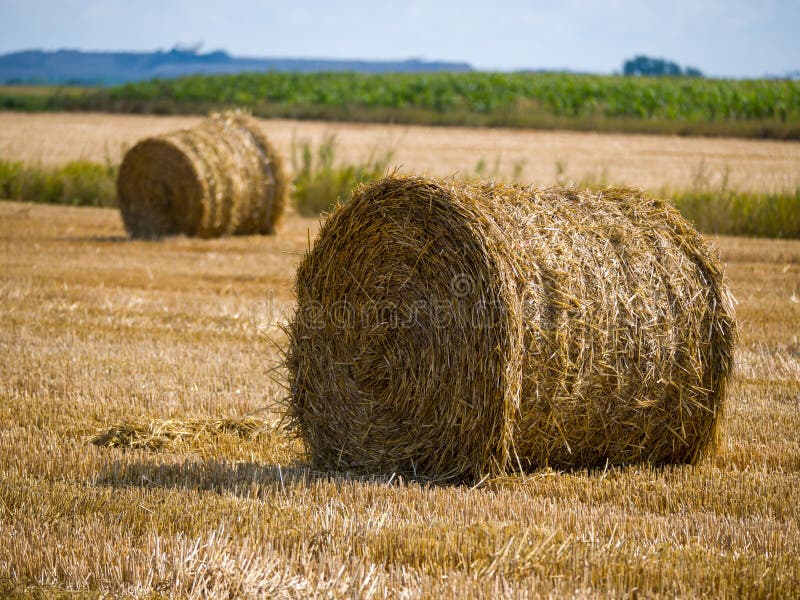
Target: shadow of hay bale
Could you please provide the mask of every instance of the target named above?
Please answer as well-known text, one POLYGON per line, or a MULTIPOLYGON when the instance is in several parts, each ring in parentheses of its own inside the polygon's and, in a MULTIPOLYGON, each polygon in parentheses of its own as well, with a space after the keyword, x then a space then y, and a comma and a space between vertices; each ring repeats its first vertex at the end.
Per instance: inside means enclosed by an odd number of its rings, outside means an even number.
POLYGON ((172 488, 223 493, 244 497, 259 497, 292 487, 308 487, 316 483, 331 483, 336 485, 346 482, 380 485, 405 485, 411 483, 395 475, 375 477, 366 477, 351 473, 318 471, 303 463, 279 464, 262 464, 221 459, 204 459, 187 458, 176 462, 163 462, 163 458, 159 457, 159 463, 146 460, 115 461, 105 466, 95 479, 95 485, 106 487, 121 488, 139 487, 146 488, 172 488))
POLYGON ((178 462, 162 462, 154 463, 143 460, 137 460, 132 462, 116 461, 106 466, 97 478, 96 485, 115 487, 166 487, 199 490, 213 490, 249 494, 255 486, 268 489, 287 485, 308 483, 315 478, 312 471, 306 465, 264 465, 248 462, 237 462, 220 459, 199 460, 186 458, 178 462))
POLYGON ((263 134, 256 120, 239 110, 214 114, 193 129, 178 131, 140 141, 126 153, 119 170, 117 187, 120 209, 126 229, 133 238, 154 238, 176 234, 205 237, 240 234, 273 233, 284 212, 289 182, 281 157, 263 134))
POLYGON ((360 188, 350 204, 333 212, 296 272, 297 311, 288 328, 290 342, 286 357, 291 393, 287 415, 311 452, 314 468, 402 474, 439 480, 459 480, 546 467, 565 469, 646 462, 652 464, 695 463, 713 446, 732 363, 735 326, 732 298, 724 283, 722 265, 700 235, 670 205, 633 190, 580 191, 390 177, 360 188))

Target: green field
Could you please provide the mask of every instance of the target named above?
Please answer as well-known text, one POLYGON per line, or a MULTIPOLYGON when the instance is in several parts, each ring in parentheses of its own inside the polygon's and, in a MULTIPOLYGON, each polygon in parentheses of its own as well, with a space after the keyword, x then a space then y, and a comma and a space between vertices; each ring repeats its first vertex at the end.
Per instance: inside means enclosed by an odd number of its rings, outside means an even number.
POLYGON ((50 94, 31 94, 29 89, 0 88, 0 108, 30 110, 64 109, 156 113, 202 113, 211 109, 232 106, 244 106, 261 116, 434 124, 555 128, 800 139, 800 82, 787 80, 731 80, 692 78, 655 78, 543 73, 438 73, 432 74, 272 73, 222 76, 193 76, 170 80, 156 80, 88 90, 52 89, 50 94))

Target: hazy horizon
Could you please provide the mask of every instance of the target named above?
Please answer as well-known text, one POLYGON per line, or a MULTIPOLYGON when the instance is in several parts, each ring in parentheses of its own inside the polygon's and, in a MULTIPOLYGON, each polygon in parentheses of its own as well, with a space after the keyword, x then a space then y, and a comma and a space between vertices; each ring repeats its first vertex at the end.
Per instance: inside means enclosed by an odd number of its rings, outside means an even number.
POLYGON ((55 0, 26 4, 0 0, 0 53, 34 49, 78 49, 86 51, 151 51, 202 45, 203 51, 223 50, 236 57, 272 57, 359 60, 401 60, 416 58, 432 61, 466 62, 481 70, 545 69, 608 73, 619 71, 624 60, 639 54, 670 59, 684 66, 695 66, 710 76, 745 77, 779 75, 800 70, 800 2, 772 0, 756 6, 742 0, 662 3, 650 1, 610 0, 594 3, 569 0, 559 3, 515 0, 489 5, 475 1, 427 3, 415 0, 396 6, 377 5, 363 0, 345 0, 334 4, 314 0, 292 4, 247 0, 233 0, 224 6, 204 0, 143 1, 134 6, 119 0, 55 0))

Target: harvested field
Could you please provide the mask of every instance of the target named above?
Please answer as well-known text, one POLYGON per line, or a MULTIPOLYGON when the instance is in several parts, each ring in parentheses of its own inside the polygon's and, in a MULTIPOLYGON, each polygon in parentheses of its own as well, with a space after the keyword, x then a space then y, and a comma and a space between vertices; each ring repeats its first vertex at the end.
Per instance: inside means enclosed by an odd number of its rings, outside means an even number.
POLYGON ((284 372, 271 371, 287 341, 273 320, 292 311, 292 274, 318 228, 317 220, 288 215, 281 236, 214 239, 171 238, 157 243, 127 240, 118 211, 2 202, 0 208, 0 298, 4 312, 0 332, 0 540, 0 577, 0 593, 75 590, 142 595, 332 597, 542 596, 793 597, 800 595, 800 274, 800 242, 717 237, 737 304, 741 340, 718 454, 698 466, 655 469, 638 466, 563 473, 547 470, 486 480, 479 487, 429 487, 394 477, 363 479, 309 470, 302 447, 279 426, 275 406, 286 394, 284 372), (113 447, 90 443, 97 433, 117 433, 113 447))
MULTIPOLYGON (((515 163, 521 161, 521 180, 542 185, 571 181, 600 180, 657 191, 666 186, 675 189, 688 189, 698 179, 716 187, 726 180, 729 187, 742 191, 773 192, 793 191, 800 183, 800 143, 733 139, 710 139, 661 136, 513 130, 341 124, 307 121, 263 120, 264 131, 282 154, 290 156, 293 138, 308 138, 317 144, 329 131, 337 133, 342 158, 351 161, 360 160, 375 148, 396 147, 395 161, 406 174, 425 172, 438 176, 471 172, 482 158, 490 170, 499 157, 500 175, 511 177, 515 163)), ((195 125, 202 120, 198 117, 170 117, 76 113, 54 113, 32 114, 0 112, 0 158, 57 164, 76 159, 118 163, 124 152, 140 139, 195 125)))

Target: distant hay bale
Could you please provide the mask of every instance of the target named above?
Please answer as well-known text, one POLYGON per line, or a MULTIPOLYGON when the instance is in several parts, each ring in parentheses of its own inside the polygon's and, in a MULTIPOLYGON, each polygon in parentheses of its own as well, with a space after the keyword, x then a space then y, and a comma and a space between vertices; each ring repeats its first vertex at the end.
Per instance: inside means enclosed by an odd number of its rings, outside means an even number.
POLYGON ((126 229, 133 238, 154 238, 175 234, 205 237, 240 234, 273 233, 284 211, 288 182, 280 156, 266 138, 253 118, 239 111, 213 114, 196 127, 142 140, 127 152, 120 167, 117 182, 119 203, 126 229))
POLYGON ((731 369, 735 327, 732 298, 723 281, 722 267, 698 232, 668 204, 633 190, 579 191, 561 188, 542 189, 390 177, 358 189, 351 203, 332 212, 295 276, 298 309, 288 327, 289 417, 309 449, 315 467, 374 473, 402 473, 439 480, 460 479, 542 467, 573 468, 635 463, 696 463, 713 443, 731 369))

